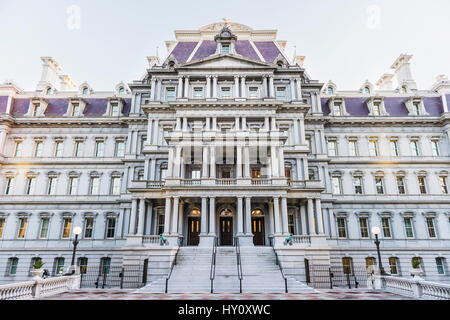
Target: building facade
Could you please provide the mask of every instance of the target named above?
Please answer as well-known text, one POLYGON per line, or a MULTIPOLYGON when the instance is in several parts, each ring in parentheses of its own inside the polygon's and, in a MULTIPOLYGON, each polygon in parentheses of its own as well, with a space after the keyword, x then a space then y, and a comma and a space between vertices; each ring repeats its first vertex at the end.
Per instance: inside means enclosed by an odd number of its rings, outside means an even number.
POLYGON ((448 195, 448 173, 450 161, 450 81, 441 75, 430 90, 418 90, 410 69, 411 56, 403 54, 392 65, 393 73, 384 74, 375 86, 367 81, 356 91, 340 91, 332 81, 325 84, 311 78, 303 66, 304 56, 288 58, 284 50, 287 41, 277 40, 277 30, 255 30, 242 24, 225 22, 208 25, 196 30, 175 31, 176 40, 166 42, 168 54, 162 59, 148 56, 149 67, 142 78, 129 84, 119 83, 113 92, 96 92, 86 82, 77 87, 69 76, 61 74, 61 66, 52 57, 43 57, 42 77, 35 91, 24 91, 10 82, 0 86, 0 268, 2 283, 28 279, 33 261, 41 258, 53 275, 70 266, 74 226, 82 227, 77 257, 78 265, 149 264, 149 280, 157 279, 166 273, 178 246, 212 247, 215 238, 221 246, 234 245, 236 236, 241 246, 274 246, 286 271, 301 280, 305 280, 305 261, 310 265, 366 265, 376 263, 377 257, 371 227, 380 226, 383 265, 392 274, 407 276, 413 259, 420 260, 427 280, 450 281, 447 264, 450 254, 450 199, 448 195), (399 87, 392 87, 395 76, 399 87))

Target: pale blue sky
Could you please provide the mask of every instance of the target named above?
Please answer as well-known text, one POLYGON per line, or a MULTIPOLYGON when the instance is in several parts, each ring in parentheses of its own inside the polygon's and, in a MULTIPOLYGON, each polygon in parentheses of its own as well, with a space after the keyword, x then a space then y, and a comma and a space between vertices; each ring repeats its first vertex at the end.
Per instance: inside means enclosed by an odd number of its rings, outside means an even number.
POLYGON ((341 89, 358 89, 366 78, 374 83, 390 66, 400 53, 413 53, 412 70, 419 88, 429 89, 438 74, 450 74, 449 51, 450 45, 450 0, 411 1, 397 0, 324 0, 306 1, 260 0, 254 1, 232 0, 221 1, 203 0, 140 1, 136 0, 118 1, 96 0, 0 0, 0 82, 11 78, 25 90, 33 90, 40 77, 41 69, 40 56, 53 56, 64 68, 63 73, 68 74, 80 85, 86 79, 95 90, 112 90, 119 81, 130 82, 141 77, 147 66, 146 56, 155 54, 155 48, 159 45, 161 57, 165 51, 164 40, 174 40, 173 29, 195 29, 226 17, 256 29, 279 29, 278 38, 288 41, 287 52, 291 55, 295 44, 298 54, 307 56, 305 66, 313 78, 325 82, 331 78, 341 89), (78 5, 81 10, 81 28, 72 30, 67 27, 68 15, 65 10, 72 5, 78 5), (368 7, 376 5, 380 11, 379 20, 373 10, 367 13, 368 7))

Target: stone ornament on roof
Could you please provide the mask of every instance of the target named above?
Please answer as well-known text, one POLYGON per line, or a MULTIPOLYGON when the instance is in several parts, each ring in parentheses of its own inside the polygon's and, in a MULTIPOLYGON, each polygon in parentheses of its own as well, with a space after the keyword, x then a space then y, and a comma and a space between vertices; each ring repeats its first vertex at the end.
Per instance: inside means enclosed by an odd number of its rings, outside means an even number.
POLYGON ((252 31, 253 29, 245 25, 238 23, 233 22, 229 22, 229 19, 223 19, 227 21, 223 22, 213 23, 200 28, 199 31, 219 31, 225 26, 226 26, 232 31, 252 31))

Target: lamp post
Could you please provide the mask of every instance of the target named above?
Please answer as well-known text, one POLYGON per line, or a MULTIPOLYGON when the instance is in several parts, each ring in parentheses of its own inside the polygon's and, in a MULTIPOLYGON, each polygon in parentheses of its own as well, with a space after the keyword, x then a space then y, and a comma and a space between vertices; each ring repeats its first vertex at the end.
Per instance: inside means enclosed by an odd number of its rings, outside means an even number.
POLYGON ((73 229, 73 234, 75 235, 75 239, 73 242, 73 252, 72 256, 71 267, 73 268, 73 272, 74 274, 76 269, 75 265, 75 262, 76 248, 79 242, 78 237, 80 233, 81 235, 82 230, 81 227, 78 226, 73 229))
POLYGON ((380 228, 375 226, 371 230, 373 234, 374 234, 376 239, 375 242, 377 249, 378 258, 379 266, 380 271, 381 275, 386 275, 386 274, 382 265, 380 250, 379 246, 380 244, 380 240, 379 242, 378 235, 379 235, 381 231, 380 228))

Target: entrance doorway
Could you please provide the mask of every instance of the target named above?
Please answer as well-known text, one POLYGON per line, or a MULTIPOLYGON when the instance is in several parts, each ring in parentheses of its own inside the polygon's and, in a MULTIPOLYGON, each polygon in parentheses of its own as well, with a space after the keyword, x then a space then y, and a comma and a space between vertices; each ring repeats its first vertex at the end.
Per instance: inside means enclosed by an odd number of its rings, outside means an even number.
POLYGON ((190 246, 196 246, 199 244, 200 224, 200 217, 188 217, 188 241, 187 245, 190 246))
POLYGON ((233 245, 233 221, 232 217, 220 217, 220 245, 223 246, 229 246, 233 245))
POLYGON ((253 238, 253 242, 255 246, 264 246, 265 244, 265 240, 264 221, 264 217, 260 216, 262 217, 252 217, 252 232, 254 236, 253 238))

